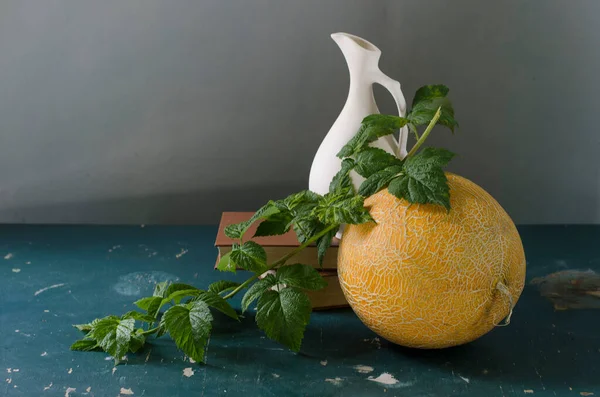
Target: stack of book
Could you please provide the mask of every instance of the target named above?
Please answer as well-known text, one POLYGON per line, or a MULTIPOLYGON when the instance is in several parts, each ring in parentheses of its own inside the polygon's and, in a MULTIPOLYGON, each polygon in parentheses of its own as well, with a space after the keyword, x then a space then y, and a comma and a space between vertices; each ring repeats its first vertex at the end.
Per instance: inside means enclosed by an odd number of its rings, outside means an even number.
MULTIPOLYGON (((341 289, 337 273, 338 239, 334 238, 324 258, 323 265, 319 266, 317 259, 317 249, 315 245, 309 246, 292 258, 288 263, 300 263, 313 266, 329 284, 319 291, 307 291, 314 311, 349 306, 341 289)), ((291 250, 300 245, 293 230, 283 235, 251 238, 255 232, 259 222, 256 222, 246 233, 246 240, 250 239, 263 246, 267 254, 267 259, 270 263, 284 256, 291 250)), ((221 256, 231 251, 234 241, 225 235, 224 228, 229 225, 239 223, 247 220, 255 213, 251 212, 223 212, 221 219, 215 243, 218 250, 217 264, 221 256)))

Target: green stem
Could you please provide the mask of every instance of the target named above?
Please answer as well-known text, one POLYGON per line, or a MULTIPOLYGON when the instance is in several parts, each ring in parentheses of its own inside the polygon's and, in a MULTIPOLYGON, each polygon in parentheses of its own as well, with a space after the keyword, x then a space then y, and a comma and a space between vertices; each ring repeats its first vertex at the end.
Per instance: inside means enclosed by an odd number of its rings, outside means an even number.
POLYGON ((150 329, 139 334, 142 335, 148 335, 153 333, 157 331, 158 329, 158 327, 157 327, 150 329))
POLYGON ((410 157, 415 154, 422 144, 424 143, 428 136, 431 131, 437 122, 441 115, 441 107, 439 107, 426 129, 418 140, 407 155, 406 158, 410 157))
MULTIPOLYGON (((265 271, 271 270, 283 264, 288 260, 300 252, 308 246, 335 228, 340 226, 334 225, 325 229, 308 240, 276 261, 271 264, 265 271)), ((231 292, 222 298, 226 300, 231 298, 237 294, 240 291, 245 288, 260 276, 260 274, 255 274, 240 285, 231 292)))

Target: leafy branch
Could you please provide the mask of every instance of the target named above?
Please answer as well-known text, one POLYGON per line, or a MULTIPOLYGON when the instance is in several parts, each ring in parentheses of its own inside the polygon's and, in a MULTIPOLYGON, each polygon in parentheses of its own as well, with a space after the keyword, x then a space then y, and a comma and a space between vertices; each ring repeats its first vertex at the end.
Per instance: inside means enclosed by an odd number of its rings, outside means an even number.
POLYGON ((305 190, 276 201, 270 201, 262 207, 247 221, 225 227, 225 234, 236 241, 230 252, 222 256, 216 268, 221 271, 235 272, 239 269, 254 273, 242 283, 225 280, 217 281, 204 290, 182 283, 157 283, 152 296, 140 299, 134 303, 141 311, 130 311, 119 317, 112 315, 74 326, 84 333, 84 337, 71 346, 71 350, 88 351, 103 351, 111 355, 117 365, 126 353, 139 351, 151 336, 159 337, 168 334, 182 351, 196 361, 204 361, 205 349, 212 331, 213 311, 218 311, 239 322, 238 312, 229 303, 230 299, 246 289, 242 299, 242 314, 252 305, 256 305, 256 324, 270 338, 281 343, 294 351, 299 351, 305 330, 310 318, 311 304, 305 291, 323 289, 327 284, 314 267, 298 263, 288 264, 294 256, 310 245, 317 244, 317 263, 321 264, 335 234, 343 224, 362 224, 374 221, 364 203, 365 198, 385 188, 392 194, 411 203, 442 205, 450 211, 450 193, 443 169, 455 154, 444 149, 434 148, 420 149, 436 124, 453 130, 457 125, 452 106, 447 96, 449 90, 443 85, 423 86, 416 92, 410 112, 404 117, 374 114, 364 118, 356 135, 340 150, 341 168, 331 181, 328 193, 321 195, 305 190), (246 233, 255 222, 259 224, 253 237, 285 234, 293 229, 301 245, 269 264, 264 248, 251 239, 244 240, 246 233), (417 141, 403 160, 388 152, 371 146, 377 139, 394 133, 405 125, 414 133, 417 141), (366 179, 356 193, 352 181, 352 171, 366 179), (424 125, 426 129, 419 135, 418 128, 424 125))

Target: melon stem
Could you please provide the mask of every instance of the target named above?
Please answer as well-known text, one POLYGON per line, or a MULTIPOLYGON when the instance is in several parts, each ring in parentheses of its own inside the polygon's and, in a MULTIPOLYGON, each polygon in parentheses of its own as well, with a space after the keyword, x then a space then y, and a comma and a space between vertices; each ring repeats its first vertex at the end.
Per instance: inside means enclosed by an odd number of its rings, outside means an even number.
POLYGON ((508 298, 510 307, 510 311, 508 315, 505 320, 504 324, 496 324, 496 326, 506 326, 510 324, 510 322, 513 312, 514 304, 512 295, 505 284, 501 282, 498 282, 497 286, 496 284, 496 289, 500 291, 502 293, 508 298))

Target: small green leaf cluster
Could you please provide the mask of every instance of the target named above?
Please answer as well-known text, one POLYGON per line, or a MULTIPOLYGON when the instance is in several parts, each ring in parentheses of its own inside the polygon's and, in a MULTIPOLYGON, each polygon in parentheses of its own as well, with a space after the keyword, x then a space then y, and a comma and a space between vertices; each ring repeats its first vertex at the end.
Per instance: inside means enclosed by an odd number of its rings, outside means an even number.
POLYGON ((365 178, 358 191, 359 195, 368 197, 387 187, 391 194, 410 203, 435 204, 450 209, 450 195, 446 177, 443 169, 455 155, 451 152, 441 148, 427 148, 419 152, 418 150, 426 139, 434 126, 438 124, 449 128, 453 131, 458 124, 454 118, 454 110, 447 96, 449 89, 441 84, 421 87, 415 94, 411 109, 405 117, 373 114, 364 119, 358 132, 341 150, 338 155, 346 166, 341 168, 347 172, 353 169, 357 173, 365 178), (397 129, 407 126, 417 139, 417 143, 403 160, 381 149, 372 147, 369 145, 381 137, 393 134, 397 129), (429 124, 421 136, 418 132, 418 126, 429 124))

